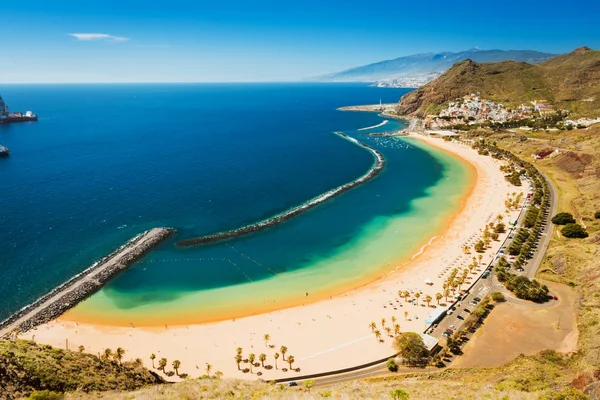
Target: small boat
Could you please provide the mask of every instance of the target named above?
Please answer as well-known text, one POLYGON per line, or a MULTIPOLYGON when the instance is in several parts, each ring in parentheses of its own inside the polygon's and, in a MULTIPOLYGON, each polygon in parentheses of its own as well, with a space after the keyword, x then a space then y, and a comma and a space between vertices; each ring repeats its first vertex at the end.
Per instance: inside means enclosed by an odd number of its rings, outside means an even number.
POLYGON ((9 149, 7 147, 0 145, 0 157, 4 156, 8 156, 9 154, 9 149))

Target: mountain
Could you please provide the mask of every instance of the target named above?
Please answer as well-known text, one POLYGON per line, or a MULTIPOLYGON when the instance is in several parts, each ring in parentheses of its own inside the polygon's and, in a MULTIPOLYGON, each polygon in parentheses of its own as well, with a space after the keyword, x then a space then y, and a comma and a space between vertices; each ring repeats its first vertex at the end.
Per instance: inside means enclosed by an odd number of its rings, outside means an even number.
POLYGON ((516 105, 527 101, 543 99, 553 102, 557 107, 569 110, 574 116, 589 117, 600 117, 600 52, 584 46, 570 53, 556 57, 535 65, 523 62, 505 61, 494 63, 479 63, 472 60, 467 60, 457 63, 440 77, 420 88, 402 97, 398 107, 399 114, 410 116, 423 116, 437 112, 447 102, 467 94, 479 92, 482 97, 503 103, 516 105))
POLYGON ((442 73, 458 62, 468 59, 478 62, 496 62, 510 60, 534 64, 548 60, 557 55, 527 50, 482 50, 475 48, 457 53, 450 52, 417 54, 375 63, 353 68, 343 71, 322 76, 314 79, 320 81, 363 81, 367 82, 381 80, 386 80, 409 77, 413 78, 429 74, 442 73))

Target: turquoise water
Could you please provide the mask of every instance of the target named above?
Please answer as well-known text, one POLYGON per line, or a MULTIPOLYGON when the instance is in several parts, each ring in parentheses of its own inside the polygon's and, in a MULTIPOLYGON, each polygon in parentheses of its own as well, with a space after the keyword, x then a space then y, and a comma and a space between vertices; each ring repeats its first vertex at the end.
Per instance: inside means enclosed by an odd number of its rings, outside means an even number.
POLYGON ((469 184, 468 166, 446 154, 408 139, 364 137, 361 133, 400 129, 404 123, 395 121, 371 131, 356 131, 383 121, 377 114, 338 112, 337 106, 396 101, 406 91, 377 89, 353 84, 264 84, 214 85, 3 86, 0 91, 12 109, 32 109, 40 115, 40 122, 0 127, 0 142, 11 149, 11 158, 0 160, 4 189, 0 201, 0 221, 4 231, 0 244, 0 290, 7 295, 0 307, 0 317, 4 317, 86 267, 137 233, 156 225, 177 228, 179 234, 110 282, 103 290, 70 312, 71 318, 119 323, 188 322, 223 318, 301 301, 307 291, 316 297, 358 285, 389 269, 397 261, 415 251, 445 220, 458 205, 469 184), (384 171, 373 180, 279 226, 255 234, 212 245, 184 249, 173 246, 177 240, 233 228, 268 217, 362 175, 374 161, 367 151, 330 133, 340 130, 380 150, 388 162, 384 171))

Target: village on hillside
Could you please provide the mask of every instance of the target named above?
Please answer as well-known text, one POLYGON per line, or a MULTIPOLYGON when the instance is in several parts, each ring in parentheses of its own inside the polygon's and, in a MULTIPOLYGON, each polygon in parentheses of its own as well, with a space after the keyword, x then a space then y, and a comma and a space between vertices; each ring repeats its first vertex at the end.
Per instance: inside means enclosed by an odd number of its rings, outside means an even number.
POLYGON ((478 93, 464 96, 449 103, 447 108, 440 111, 438 115, 428 115, 423 122, 423 127, 427 130, 450 129, 461 129, 484 125, 509 127, 528 126, 535 126, 535 121, 544 120, 550 120, 554 122, 552 125, 559 129, 586 128, 591 125, 600 122, 600 118, 594 119, 583 118, 576 120, 562 120, 569 114, 564 110, 556 110, 548 100, 536 100, 512 109, 488 99, 482 98, 478 93))

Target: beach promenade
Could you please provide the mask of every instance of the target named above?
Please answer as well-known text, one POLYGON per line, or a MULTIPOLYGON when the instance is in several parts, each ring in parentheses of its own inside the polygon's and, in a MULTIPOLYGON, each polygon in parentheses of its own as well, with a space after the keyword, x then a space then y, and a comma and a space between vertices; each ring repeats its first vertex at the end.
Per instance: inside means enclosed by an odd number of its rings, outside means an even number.
POLYGON ((101 288, 105 282, 140 258, 148 251, 172 234, 173 230, 166 228, 154 228, 135 237, 111 254, 101 260, 44 296, 24 308, 0 324, 0 338, 5 338, 14 333, 21 333, 29 331, 39 325, 50 321, 58 317, 101 288))
MULTIPOLYGON (((472 189, 464 201, 462 208, 449 218, 443 229, 428 239, 413 256, 389 266, 388 272, 371 284, 325 300, 300 306, 237 319, 198 325, 139 327, 123 327, 90 324, 70 319, 68 313, 61 318, 48 322, 20 336, 63 348, 67 338, 70 346, 84 346, 87 352, 95 354, 109 348, 123 347, 127 352, 126 359, 141 358, 146 366, 151 367, 150 354, 154 353, 158 359, 167 358, 169 366, 174 359, 182 362, 179 371, 195 377, 204 374, 206 364, 211 364, 213 373, 220 370, 226 378, 253 379, 280 379, 346 368, 389 356, 393 351, 391 346, 394 333, 386 330, 397 323, 402 331, 423 332, 427 327, 427 316, 452 304, 452 298, 436 300, 436 293, 443 293, 442 285, 453 268, 465 267, 476 253, 464 254, 463 246, 472 246, 481 237, 483 228, 502 214, 505 222, 517 219, 518 209, 506 210, 505 200, 513 193, 529 191, 528 186, 516 187, 506 181, 500 168, 505 162, 481 155, 465 144, 412 134, 408 139, 397 140, 423 141, 464 160, 474 168, 476 176, 472 189), (242 348, 242 356, 246 360, 250 353, 266 355, 265 365, 271 368, 253 367, 252 371, 242 372, 249 367, 249 362, 242 362, 239 370, 234 358, 238 347, 242 348), (291 354, 295 358, 292 367, 301 371, 285 371, 291 354), (287 354, 276 361, 273 356, 277 352, 281 354, 281 346, 287 347, 287 354), (374 321, 382 336, 378 339, 369 326, 374 321), (411 293, 408 298, 398 296, 399 291, 411 293), (427 296, 431 296, 434 300, 426 302, 427 296)), ((503 233, 481 254, 481 266, 469 275, 465 287, 482 273, 485 266, 498 250, 507 233, 503 233)))

